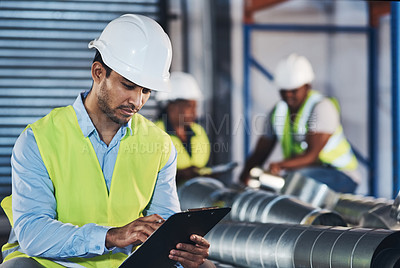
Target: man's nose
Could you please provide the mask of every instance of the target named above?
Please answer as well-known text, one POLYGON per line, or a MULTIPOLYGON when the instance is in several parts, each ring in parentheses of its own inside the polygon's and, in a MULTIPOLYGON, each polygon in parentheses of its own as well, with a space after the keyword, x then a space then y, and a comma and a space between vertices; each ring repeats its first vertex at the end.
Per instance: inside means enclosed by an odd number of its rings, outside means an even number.
POLYGON ((292 90, 288 90, 284 92, 286 93, 284 94, 289 95, 293 95, 295 92, 292 90))
POLYGON ((295 96, 295 93, 297 92, 290 90, 285 91, 283 92, 283 96, 287 97, 291 97, 295 96))
POLYGON ((143 87, 139 87, 134 90, 133 90, 131 95, 129 99, 129 103, 133 105, 134 105, 135 108, 139 108, 143 105, 144 101, 143 87))

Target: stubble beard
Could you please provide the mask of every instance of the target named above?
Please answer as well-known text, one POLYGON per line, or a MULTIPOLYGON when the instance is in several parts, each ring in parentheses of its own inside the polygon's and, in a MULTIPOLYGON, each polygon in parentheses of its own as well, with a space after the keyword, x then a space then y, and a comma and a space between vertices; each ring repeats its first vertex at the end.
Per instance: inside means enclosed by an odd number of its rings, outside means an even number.
POLYGON ((117 124, 122 125, 126 124, 129 120, 131 118, 121 118, 116 115, 116 109, 111 108, 109 104, 110 100, 109 91, 105 84, 103 84, 100 89, 100 92, 98 96, 98 104, 101 111, 112 121, 117 124))

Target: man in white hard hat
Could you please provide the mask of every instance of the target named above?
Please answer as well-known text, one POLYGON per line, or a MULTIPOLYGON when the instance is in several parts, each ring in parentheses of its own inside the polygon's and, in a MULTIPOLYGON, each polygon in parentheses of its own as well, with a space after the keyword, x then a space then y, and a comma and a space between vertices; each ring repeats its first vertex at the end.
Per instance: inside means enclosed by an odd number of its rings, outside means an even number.
POLYGON ((170 93, 159 92, 156 96, 156 100, 164 105, 164 109, 160 114, 159 119, 155 124, 170 135, 173 142, 178 153, 177 160, 177 174, 176 179, 178 186, 192 178, 199 176, 199 171, 207 165, 210 155, 210 144, 206 132, 203 127, 196 123, 197 117, 197 103, 203 100, 203 95, 194 77, 190 74, 182 72, 172 72, 170 79, 172 89, 170 93))
MULTIPOLYGON (((141 244, 161 225, 165 218, 180 210, 175 184, 176 152, 169 136, 158 128, 154 124, 137 113, 149 98, 152 90, 169 91, 169 69, 171 61, 171 45, 168 36, 155 21, 145 16, 126 14, 110 22, 97 40, 90 42, 89 47, 97 50, 91 69, 93 84, 91 89, 79 95, 73 105, 56 109, 43 118, 28 126, 16 141, 12 156, 12 196, 3 200, 2 205, 13 226, 8 243, 3 247, 4 267, 118 267, 135 247, 141 244)), ((201 236, 191 235, 192 244, 179 243, 168 257, 185 267, 199 267, 208 256, 209 243, 201 236)))
POLYGON ((250 169, 256 166, 261 166, 268 157, 277 142, 281 144, 284 157, 283 161, 270 163, 269 168, 270 174, 279 175, 283 171, 298 171, 304 175, 326 184, 335 191, 353 193, 360 179, 357 169, 358 164, 349 144, 344 135, 340 120, 339 110, 330 99, 311 89, 311 83, 314 79, 314 74, 311 64, 305 57, 296 54, 292 54, 279 62, 275 74, 275 84, 280 89, 281 101, 276 104, 269 116, 264 135, 259 138, 255 150, 247 160, 244 168, 240 176, 240 182, 248 184, 250 169))

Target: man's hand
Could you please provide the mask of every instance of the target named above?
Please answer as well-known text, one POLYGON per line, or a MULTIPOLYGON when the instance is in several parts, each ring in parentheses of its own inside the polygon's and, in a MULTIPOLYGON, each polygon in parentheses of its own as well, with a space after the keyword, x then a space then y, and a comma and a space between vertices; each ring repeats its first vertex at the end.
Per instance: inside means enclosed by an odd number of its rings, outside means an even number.
POLYGON ((125 247, 132 244, 134 246, 140 245, 157 229, 158 229, 165 220, 160 216, 155 214, 148 216, 139 218, 136 220, 122 227, 114 228, 109 229, 106 236, 106 248, 119 247, 125 247))
POLYGON ((279 176, 282 169, 280 163, 281 162, 277 162, 273 163, 270 163, 269 167, 269 171, 272 175, 276 175, 279 176))
POLYGON ((193 234, 190 238, 196 245, 191 244, 187 244, 181 243, 177 244, 176 249, 171 250, 170 253, 169 258, 176 261, 180 262, 181 265, 186 268, 196 268, 203 264, 209 254, 208 250, 210 246, 209 242, 204 238, 198 235, 193 234))
POLYGON ((250 180, 250 177, 249 172, 244 171, 240 174, 239 179, 239 183, 243 185, 243 186, 247 186, 250 180))

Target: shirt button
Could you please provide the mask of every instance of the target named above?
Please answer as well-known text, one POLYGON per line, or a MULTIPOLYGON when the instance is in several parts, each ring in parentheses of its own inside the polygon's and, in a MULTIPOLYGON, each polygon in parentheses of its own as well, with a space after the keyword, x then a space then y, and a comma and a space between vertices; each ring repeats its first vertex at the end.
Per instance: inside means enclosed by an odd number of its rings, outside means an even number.
POLYGON ((97 249, 95 250, 100 250, 100 246, 97 245, 95 248, 97 249))

